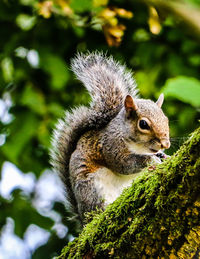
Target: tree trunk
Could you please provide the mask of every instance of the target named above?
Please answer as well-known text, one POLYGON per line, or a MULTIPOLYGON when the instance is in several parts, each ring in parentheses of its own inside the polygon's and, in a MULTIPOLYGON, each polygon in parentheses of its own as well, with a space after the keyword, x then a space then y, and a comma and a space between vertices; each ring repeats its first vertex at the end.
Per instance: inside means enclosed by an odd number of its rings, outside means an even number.
POLYGON ((63 249, 62 253, 58 258, 132 258, 168 258, 172 259, 177 258, 199 258, 200 254, 200 128, 198 128, 182 146, 177 153, 155 168, 151 167, 145 170, 143 174, 136 179, 131 187, 125 190, 121 196, 111 205, 107 207, 106 211, 95 217, 83 230, 80 236, 63 249))

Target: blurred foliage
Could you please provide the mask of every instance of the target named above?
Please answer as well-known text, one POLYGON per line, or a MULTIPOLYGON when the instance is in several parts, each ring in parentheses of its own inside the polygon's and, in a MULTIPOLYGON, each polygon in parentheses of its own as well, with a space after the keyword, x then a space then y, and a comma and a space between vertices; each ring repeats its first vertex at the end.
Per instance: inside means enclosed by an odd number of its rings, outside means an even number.
MULTIPOLYGON (((0 130, 0 165, 2 166, 5 161, 9 161, 16 165, 22 172, 33 172, 37 178, 50 166, 48 154, 51 133, 57 119, 62 116, 64 110, 79 104, 87 104, 89 100, 88 95, 80 83, 76 81, 70 69, 70 60, 78 51, 97 50, 102 50, 112 55, 133 70, 142 97, 155 100, 161 92, 165 92, 166 98, 163 108, 170 121, 171 127, 171 136, 176 139, 171 151, 175 151, 180 143, 198 124, 200 101, 200 54, 199 50, 200 0, 174 1, 151 0, 142 1, 132 0, 125 3, 121 0, 53 0, 46 1, 30 0, 0 0, 0 93, 6 109, 1 111, 0 130)), ((12 217, 15 222, 15 233, 22 237, 28 225, 33 223, 49 231, 51 236, 47 244, 37 249, 32 258, 50 258, 58 253, 62 247, 69 239, 69 235, 75 234, 75 226, 68 222, 65 222, 68 227, 68 232, 66 236, 60 239, 52 229, 53 221, 49 217, 45 217, 33 206, 34 192, 29 196, 22 194, 19 189, 12 192, 12 200, 6 200, 0 196, 0 229, 4 226, 6 217, 12 217)), ((68 214, 62 205, 54 203, 52 210, 62 215, 65 221, 68 214)))

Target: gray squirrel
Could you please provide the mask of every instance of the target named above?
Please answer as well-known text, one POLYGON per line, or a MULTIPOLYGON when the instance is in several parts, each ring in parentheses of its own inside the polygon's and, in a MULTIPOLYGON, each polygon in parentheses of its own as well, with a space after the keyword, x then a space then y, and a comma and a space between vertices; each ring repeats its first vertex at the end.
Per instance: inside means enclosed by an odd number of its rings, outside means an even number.
POLYGON ((72 61, 72 70, 87 89, 91 96, 92 100, 89 107, 83 106, 74 109, 70 112, 66 112, 64 118, 59 121, 53 135, 51 154, 51 162, 54 168, 59 174, 66 188, 69 201, 75 208, 83 223, 85 213, 98 209, 105 209, 106 206, 111 203, 122 193, 123 189, 130 186, 134 178, 139 174, 142 169, 151 164, 162 163, 159 156, 163 156, 162 150, 170 147, 168 118, 164 114, 161 108, 164 98, 162 93, 156 103, 150 100, 140 99, 137 94, 137 88, 131 72, 127 71, 125 67, 102 53, 96 52, 85 54, 78 54, 72 61))

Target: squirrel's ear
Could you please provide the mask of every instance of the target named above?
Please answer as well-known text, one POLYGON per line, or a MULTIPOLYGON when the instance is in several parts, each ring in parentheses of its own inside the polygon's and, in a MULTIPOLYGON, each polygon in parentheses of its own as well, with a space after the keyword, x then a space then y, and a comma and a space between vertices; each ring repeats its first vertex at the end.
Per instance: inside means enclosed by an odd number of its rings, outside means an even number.
POLYGON ((161 108, 162 105, 164 100, 164 94, 163 93, 161 94, 160 95, 157 101, 156 102, 157 105, 161 108))
POLYGON ((127 95, 125 99, 125 102, 124 103, 126 111, 131 111, 139 109, 138 108, 132 97, 129 95, 127 95))

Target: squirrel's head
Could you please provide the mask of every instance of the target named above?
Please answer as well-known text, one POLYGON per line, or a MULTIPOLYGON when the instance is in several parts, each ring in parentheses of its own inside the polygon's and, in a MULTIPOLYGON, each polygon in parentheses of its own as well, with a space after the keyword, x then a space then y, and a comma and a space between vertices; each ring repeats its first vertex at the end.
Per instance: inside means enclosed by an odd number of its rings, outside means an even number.
POLYGON ((141 154, 147 154, 151 153, 152 154, 156 153, 160 150, 164 149, 168 149, 170 147, 169 130, 169 123, 168 119, 164 114, 161 108, 164 100, 164 96, 165 95, 161 94, 156 103, 150 100, 140 99, 134 99, 129 95, 126 96, 124 104, 126 113, 126 121, 129 128, 128 133, 127 139, 129 147, 136 153, 141 154))

